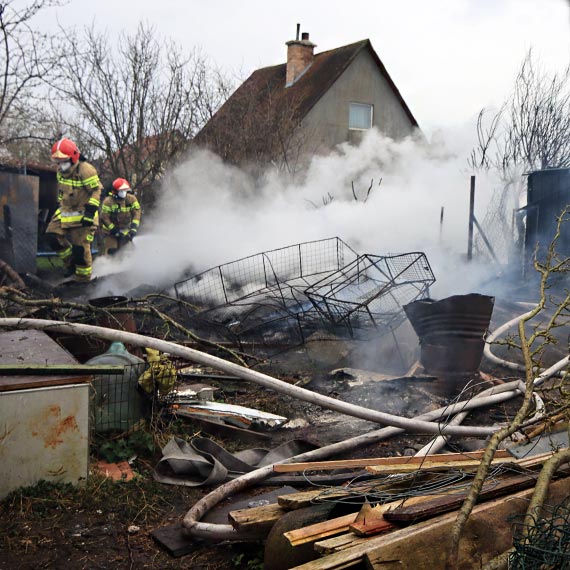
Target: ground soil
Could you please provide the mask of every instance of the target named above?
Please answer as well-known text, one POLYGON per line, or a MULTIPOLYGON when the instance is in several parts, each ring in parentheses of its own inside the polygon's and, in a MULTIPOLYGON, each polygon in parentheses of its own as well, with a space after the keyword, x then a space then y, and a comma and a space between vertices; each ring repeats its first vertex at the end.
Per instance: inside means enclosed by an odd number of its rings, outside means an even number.
MULTIPOLYGON (((155 543, 149 533, 154 529, 179 522, 190 507, 211 490, 161 485, 152 481, 151 470, 160 456, 159 450, 154 455, 138 457, 132 464, 139 477, 129 482, 112 483, 99 475, 93 474, 84 488, 43 486, 17 491, 0 503, 0 530, 1 536, 0 569, 29 569, 50 568, 89 569, 142 568, 243 569, 254 570, 263 568, 263 544, 214 544, 196 541, 192 552, 181 558, 174 558, 155 543)), ((457 391, 457 380, 449 381, 415 378, 396 382, 352 381, 341 375, 329 375, 332 366, 306 368, 296 361, 297 371, 280 369, 272 371, 287 381, 348 401, 409 416, 438 407, 455 395, 445 393, 457 391)), ((298 428, 272 431, 272 445, 293 438, 302 438, 321 445, 377 429, 375 424, 343 416, 247 383, 218 382, 218 399, 283 415, 296 420, 298 428)), ((429 440, 428 436, 406 435, 380 442, 366 448, 356 449, 345 457, 367 457, 412 454, 429 440)), ((511 417, 517 405, 507 405, 476 413, 469 421, 486 425, 511 417)), ((253 446, 230 437, 217 438, 230 452, 253 446)), ((200 430, 191 423, 176 422, 177 434, 190 438, 200 430)), ((253 495, 270 490, 272 487, 258 487, 248 492, 253 495)), ((477 449, 481 442, 472 441, 469 446, 477 449)))

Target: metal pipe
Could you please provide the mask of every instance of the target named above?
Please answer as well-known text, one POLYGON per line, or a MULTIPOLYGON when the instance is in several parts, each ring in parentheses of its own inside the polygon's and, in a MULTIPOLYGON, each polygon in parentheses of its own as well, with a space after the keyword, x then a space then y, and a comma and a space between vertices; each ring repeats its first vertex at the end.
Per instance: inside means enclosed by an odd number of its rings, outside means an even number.
POLYGON ((469 212, 468 235, 468 241, 467 260, 472 261, 473 241, 474 210, 475 190, 475 177, 476 176, 472 175, 470 181, 470 199, 469 212))

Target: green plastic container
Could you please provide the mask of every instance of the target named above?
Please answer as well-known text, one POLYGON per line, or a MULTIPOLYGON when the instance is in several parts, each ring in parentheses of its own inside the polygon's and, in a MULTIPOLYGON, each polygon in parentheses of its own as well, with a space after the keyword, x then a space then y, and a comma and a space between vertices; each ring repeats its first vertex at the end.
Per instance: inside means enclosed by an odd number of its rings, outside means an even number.
POLYGON ((93 389, 90 404, 90 413, 92 425, 97 433, 102 433, 112 431, 127 431, 143 418, 148 407, 147 401, 137 388, 139 376, 144 372, 146 365, 144 361, 138 357, 129 353, 123 343, 114 341, 106 352, 92 358, 85 363, 89 365, 124 365, 125 369, 123 375, 101 375, 94 377, 92 384, 93 389))

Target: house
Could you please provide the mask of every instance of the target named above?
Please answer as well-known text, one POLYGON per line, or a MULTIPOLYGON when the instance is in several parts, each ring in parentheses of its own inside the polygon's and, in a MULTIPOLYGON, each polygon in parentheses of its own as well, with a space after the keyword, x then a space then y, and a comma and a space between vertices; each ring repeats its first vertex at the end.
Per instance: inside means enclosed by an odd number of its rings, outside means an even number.
POLYGON ((300 40, 298 28, 297 39, 287 42, 287 63, 257 70, 242 84, 195 137, 195 144, 208 148, 230 163, 246 166, 273 164, 292 173, 300 168, 303 157, 318 153, 325 153, 340 143, 349 142, 357 144, 368 129, 375 127, 393 139, 402 139, 418 128, 418 124, 409 108, 368 39, 314 55, 315 44, 310 41, 308 33, 303 33, 300 40))

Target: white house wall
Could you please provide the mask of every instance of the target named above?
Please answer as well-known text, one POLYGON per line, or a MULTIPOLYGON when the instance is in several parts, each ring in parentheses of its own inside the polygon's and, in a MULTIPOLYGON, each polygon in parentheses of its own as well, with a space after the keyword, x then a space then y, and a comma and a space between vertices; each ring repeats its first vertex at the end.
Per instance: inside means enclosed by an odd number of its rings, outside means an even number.
POLYGON ((349 131, 349 102, 373 104, 373 125, 386 135, 397 140, 410 135, 414 129, 412 122, 368 51, 363 50, 307 115, 304 121, 307 135, 313 142, 312 146, 316 149, 331 148, 346 141, 357 142, 362 133, 358 131, 349 131))

